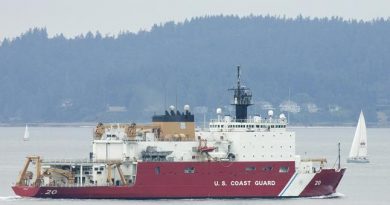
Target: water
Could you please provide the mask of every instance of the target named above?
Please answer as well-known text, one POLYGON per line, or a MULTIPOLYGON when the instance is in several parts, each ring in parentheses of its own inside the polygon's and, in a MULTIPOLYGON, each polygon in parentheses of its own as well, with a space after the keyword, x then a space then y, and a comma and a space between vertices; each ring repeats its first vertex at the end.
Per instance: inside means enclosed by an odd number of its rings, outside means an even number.
POLYGON ((182 205, 189 204, 211 204, 215 205, 238 204, 287 204, 291 205, 314 204, 320 205, 325 204, 388 204, 390 200, 389 188, 390 182, 390 128, 368 128, 368 150, 371 162, 367 164, 345 164, 354 133, 354 128, 350 127, 332 128, 290 128, 296 132, 296 144, 297 154, 309 157, 327 157, 329 166, 334 166, 337 156, 337 143, 341 141, 342 166, 346 166, 347 170, 338 188, 338 193, 330 197, 299 198, 287 199, 192 199, 170 200, 79 200, 22 198, 15 196, 10 186, 14 183, 27 155, 41 155, 48 159, 64 158, 68 159, 75 158, 87 158, 91 149, 92 128, 88 127, 30 127, 30 141, 23 141, 24 127, 0 127, 0 204, 86 204, 90 205, 117 204, 178 204, 182 205))

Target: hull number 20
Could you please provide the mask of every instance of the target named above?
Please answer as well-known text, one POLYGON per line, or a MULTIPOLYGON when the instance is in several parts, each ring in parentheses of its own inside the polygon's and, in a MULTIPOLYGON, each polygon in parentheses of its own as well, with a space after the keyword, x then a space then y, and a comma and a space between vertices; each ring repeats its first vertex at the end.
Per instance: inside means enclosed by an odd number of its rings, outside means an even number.
POLYGON ((56 195, 57 194, 57 190, 55 189, 48 189, 47 191, 46 189, 45 195, 56 195))
POLYGON ((321 184, 321 180, 316 180, 314 185, 316 186, 320 186, 321 184))

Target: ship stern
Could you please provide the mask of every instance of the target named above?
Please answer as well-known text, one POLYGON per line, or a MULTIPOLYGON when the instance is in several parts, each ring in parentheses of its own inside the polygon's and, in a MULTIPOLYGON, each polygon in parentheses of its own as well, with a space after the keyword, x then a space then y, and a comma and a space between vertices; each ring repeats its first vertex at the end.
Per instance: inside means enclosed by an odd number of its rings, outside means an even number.
POLYGON ((15 194, 22 197, 36 197, 39 192, 40 188, 41 187, 33 186, 24 186, 14 185, 16 186, 12 186, 12 188, 15 194))

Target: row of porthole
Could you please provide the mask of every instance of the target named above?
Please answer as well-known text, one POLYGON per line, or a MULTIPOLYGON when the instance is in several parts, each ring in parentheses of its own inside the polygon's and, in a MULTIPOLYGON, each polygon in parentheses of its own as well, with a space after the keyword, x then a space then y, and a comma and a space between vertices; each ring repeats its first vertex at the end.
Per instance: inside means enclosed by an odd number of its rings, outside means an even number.
MULTIPOLYGON (((263 146, 260 148, 264 149, 266 147, 263 146)), ((247 146, 243 146, 244 150, 246 147, 247 146)), ((270 146, 271 150, 273 147, 274 146, 270 146)), ((281 150, 283 147, 284 146, 280 146, 281 150)), ((290 150, 292 147, 293 146, 289 146, 290 150)), ((255 148, 257 147, 252 147, 255 148)))
MULTIPOLYGON (((283 166, 279 167, 279 172, 283 173, 287 173, 289 171, 289 167, 287 166, 283 166)), ((273 170, 273 166, 266 166, 261 169, 264 171, 271 171, 273 170)), ((256 169, 256 167, 254 166, 249 166, 251 167, 246 167, 245 170, 248 171, 255 171, 256 169)))
MULTIPOLYGON (((262 158, 265 158, 265 155, 261 155, 262 158)), ((242 155, 243 158, 245 158, 245 155, 242 155)), ((271 158, 273 158, 273 155, 270 155, 271 158)), ((281 158, 283 158, 283 155, 280 155, 281 158)), ((291 153, 290 156, 289 154, 290 158, 292 157, 291 153)), ((255 155, 253 155, 253 158, 255 158, 255 155)))
MULTIPOLYGON (((275 133, 274 135, 273 133, 273 137, 276 137, 275 133)), ((278 133, 281 135, 283 135, 283 133, 278 133)), ((263 137, 265 137, 265 135, 260 135, 263 137)), ((257 135, 254 135, 254 137, 257 137, 257 135)), ((289 135, 289 137, 292 137, 292 135, 289 135)))
MULTIPOLYGON (((256 128, 286 128, 286 125, 271 125, 267 127, 266 125, 256 125, 256 128)), ((253 125, 228 125, 228 128, 255 128, 255 126, 253 125)), ((224 125, 210 125, 210 128, 224 128, 224 125)))
MULTIPOLYGON (((196 173, 194 167, 188 167, 184 169, 184 173, 187 174, 192 174, 196 173)), ((279 172, 288 172, 289 168, 290 167, 285 166, 281 166, 279 170, 279 172)), ((273 166, 264 166, 262 169, 262 171, 271 171, 273 170, 273 166)), ((245 168, 245 171, 255 171, 256 169, 256 167, 254 166, 250 166, 245 168)), ((161 173, 160 168, 161 167, 155 167, 155 174, 159 175, 161 173)), ((169 172, 169 174, 178 174, 175 172, 169 172)), ((210 174, 210 172, 207 173, 210 174)), ((202 174, 204 174, 203 172, 202 174)))

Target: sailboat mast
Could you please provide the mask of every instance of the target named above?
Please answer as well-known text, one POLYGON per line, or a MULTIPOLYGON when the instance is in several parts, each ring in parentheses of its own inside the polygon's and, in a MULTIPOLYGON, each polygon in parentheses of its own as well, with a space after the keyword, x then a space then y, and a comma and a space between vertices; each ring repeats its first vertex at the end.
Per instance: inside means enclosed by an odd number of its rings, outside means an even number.
POLYGON ((341 160, 340 147, 340 141, 338 144, 338 169, 342 168, 341 167, 341 160))

